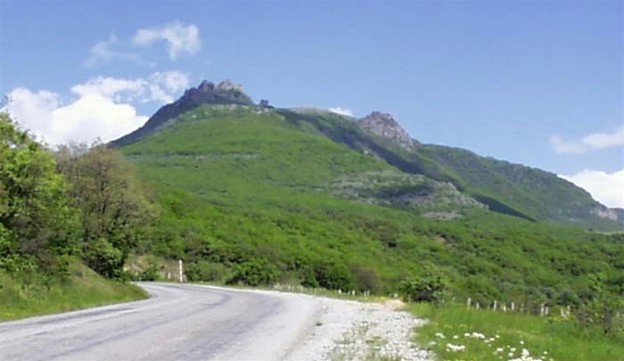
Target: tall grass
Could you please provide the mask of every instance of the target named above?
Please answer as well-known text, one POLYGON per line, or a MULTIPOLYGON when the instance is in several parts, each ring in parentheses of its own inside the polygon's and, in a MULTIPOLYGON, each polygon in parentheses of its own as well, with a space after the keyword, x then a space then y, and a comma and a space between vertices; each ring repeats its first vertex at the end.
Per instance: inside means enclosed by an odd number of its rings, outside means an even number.
POLYGON ((46 314, 62 312, 114 303, 137 300, 147 297, 147 293, 135 285, 105 280, 83 265, 74 265, 70 279, 62 281, 56 279, 48 280, 37 278, 26 283, 6 274, 0 273, 0 320, 10 320, 46 314))
POLYGON ((417 330, 417 341, 421 346, 432 350, 438 356, 438 360, 459 361, 541 360, 546 361, 624 361, 624 345, 623 341, 603 336, 599 330, 582 330, 574 322, 555 317, 541 317, 517 313, 505 313, 498 311, 467 309, 463 306, 436 306, 428 304, 415 304, 409 306, 410 311, 416 315, 429 320, 427 324, 417 330), (526 349, 529 356, 522 358, 523 349, 526 349))

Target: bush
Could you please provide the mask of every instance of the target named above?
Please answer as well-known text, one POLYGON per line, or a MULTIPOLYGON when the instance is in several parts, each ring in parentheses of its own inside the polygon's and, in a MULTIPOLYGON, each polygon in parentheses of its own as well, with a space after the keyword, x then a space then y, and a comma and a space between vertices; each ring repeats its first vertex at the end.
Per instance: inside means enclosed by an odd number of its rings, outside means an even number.
POLYGON ((186 270, 186 275, 190 281, 195 282, 221 282, 225 281, 228 277, 229 272, 225 265, 219 263, 215 263, 203 260, 188 264, 186 270))
POLYGON ((381 282, 378 274, 376 270, 372 268, 365 266, 355 265, 350 267, 355 279, 356 287, 358 291, 370 291, 373 293, 378 293, 381 289, 381 282))
POLYGON ((265 260, 255 259, 257 260, 247 261, 236 266, 234 276, 226 283, 231 284, 242 284, 251 286, 268 285, 275 283, 278 277, 279 273, 276 267, 265 260))
POLYGON ((331 261, 322 261, 316 265, 314 271, 316 280, 319 286, 323 288, 347 291, 354 289, 354 282, 351 274, 345 265, 331 261))
POLYGON ((87 243, 83 250, 83 259, 89 267, 101 275, 110 278, 117 278, 122 276, 123 272, 123 266, 125 258, 123 252, 115 247, 105 239, 101 238, 95 241, 87 243))
POLYGON ((445 284, 439 275, 429 274, 425 274, 417 277, 411 277, 401 282, 400 287, 400 292, 406 302, 417 302, 440 303, 443 299, 445 288, 445 284))
POLYGON ((153 262, 149 262, 146 268, 136 274, 134 278, 138 281, 155 281, 159 279, 159 270, 158 266, 154 263, 153 262))

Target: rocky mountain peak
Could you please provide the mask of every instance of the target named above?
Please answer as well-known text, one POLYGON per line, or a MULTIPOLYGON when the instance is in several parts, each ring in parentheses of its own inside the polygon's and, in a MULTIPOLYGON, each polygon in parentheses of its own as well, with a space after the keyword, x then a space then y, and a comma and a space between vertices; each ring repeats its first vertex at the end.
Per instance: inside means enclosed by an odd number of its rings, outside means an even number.
POLYGON ((203 80, 197 88, 197 89, 202 91, 205 92, 210 92, 214 91, 215 87, 214 83, 211 82, 206 80, 203 80))
POLYGON ((167 121, 176 117, 181 114, 204 104, 214 104, 256 106, 252 99, 244 92, 242 85, 234 83, 229 80, 225 80, 216 85, 212 82, 204 80, 198 86, 186 90, 181 98, 170 104, 165 105, 161 108, 139 129, 125 136, 110 143, 113 146, 119 146, 131 143, 152 132, 167 121))
POLYGON ((244 93, 244 91, 242 86, 243 85, 234 83, 229 80, 224 80, 217 85, 217 89, 218 91, 227 92, 237 92, 244 93))
POLYGON ((414 150, 420 144, 412 139, 409 135, 394 118, 391 114, 377 111, 374 111, 365 117, 358 120, 358 125, 364 130, 368 132, 390 140, 400 146, 408 150, 414 150))
POLYGON ((216 85, 212 82, 205 80, 203 80, 198 87, 186 90, 182 98, 177 102, 186 102, 198 105, 203 104, 236 104, 253 106, 254 104, 253 100, 244 92, 242 85, 234 83, 229 80, 225 80, 216 85))

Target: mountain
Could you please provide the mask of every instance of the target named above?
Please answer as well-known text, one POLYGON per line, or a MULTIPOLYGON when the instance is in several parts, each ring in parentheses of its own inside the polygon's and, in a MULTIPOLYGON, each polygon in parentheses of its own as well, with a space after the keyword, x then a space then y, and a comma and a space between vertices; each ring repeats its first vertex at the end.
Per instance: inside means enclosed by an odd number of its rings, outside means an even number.
MULTIPOLYGON (((199 107, 220 105, 249 107, 261 114, 275 114, 281 116, 289 125, 305 132, 323 135, 334 142, 384 161, 396 174, 383 176, 366 172, 359 174, 357 183, 344 177, 334 183, 333 194, 362 202, 426 209, 443 208, 450 210, 451 203, 462 209, 468 205, 486 207, 493 211, 533 221, 549 221, 605 230, 624 230, 624 210, 608 208, 592 199, 587 192, 554 174, 537 169, 481 156, 463 149, 434 145, 424 145, 412 138, 389 113, 375 111, 360 119, 342 116, 322 109, 306 108, 284 109, 269 107, 265 99, 258 106, 244 91, 242 86, 228 81, 221 82, 217 85, 204 80, 198 87, 187 90, 179 100, 160 109, 138 130, 112 142, 113 146, 128 145, 156 132, 185 113, 199 107)), ((243 108, 231 108, 234 113, 243 108)))
POLYGON ((555 174, 538 169, 481 156, 463 149, 432 145, 420 147, 419 151, 458 177, 459 181, 466 192, 481 202, 488 205, 490 209, 536 220, 546 220, 566 224, 576 224, 584 227, 611 230, 623 229, 624 219, 620 209, 610 209, 594 200, 588 192, 568 181, 561 179, 555 174))
POLYGON ((374 111, 365 117, 357 121, 358 126, 367 132, 388 140, 408 150, 413 151, 419 146, 419 143, 411 138, 408 134, 393 117, 391 114, 374 111))
MULTIPOLYGON (((605 291, 615 294, 624 243, 620 237, 552 223, 551 213, 535 211, 536 201, 517 201, 515 197, 524 197, 526 177, 533 181, 544 178, 541 188, 561 187, 560 192, 571 192, 571 198, 587 194, 548 173, 496 161, 482 177, 489 177, 500 170, 504 189, 468 176, 472 173, 443 157, 447 150, 414 142, 389 114, 375 113, 360 120, 319 109, 283 109, 253 104, 248 96, 236 92, 235 102, 215 103, 216 88, 199 86, 155 114, 142 129, 113 144, 136 166, 139 176, 150 185, 161 209, 159 219, 136 249, 169 259, 184 259, 190 280, 253 284, 285 283, 345 290, 369 290, 379 293, 396 292, 404 278, 439 276, 452 297, 470 297, 482 303, 494 300, 564 303, 570 299, 587 297, 595 279, 604 280, 605 291), (517 171, 521 175, 513 178, 506 169, 517 171), (500 192, 516 192, 503 198, 500 192)), ((484 161, 474 154, 476 165, 484 161)))
POLYGON ((232 104, 253 106, 254 104, 251 98, 246 95, 241 85, 227 80, 221 82, 217 85, 211 82, 205 80, 200 83, 198 87, 186 90, 182 97, 176 101, 161 108, 139 129, 112 142, 111 145, 116 147, 129 144, 155 131, 162 126, 168 121, 173 119, 177 116, 204 104, 232 104))

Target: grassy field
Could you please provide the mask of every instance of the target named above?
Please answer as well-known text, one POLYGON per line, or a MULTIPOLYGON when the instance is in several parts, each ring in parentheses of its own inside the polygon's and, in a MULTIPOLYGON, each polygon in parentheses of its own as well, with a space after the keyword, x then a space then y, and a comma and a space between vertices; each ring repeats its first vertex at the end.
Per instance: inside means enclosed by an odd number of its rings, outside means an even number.
POLYGON ((540 317, 517 313, 504 313, 499 311, 467 309, 463 306, 435 306, 428 304, 414 304, 409 306, 409 310, 415 315, 430 320, 427 324, 417 330, 417 340, 419 345, 433 351, 439 361, 535 361, 539 360, 546 361, 624 361, 624 342, 603 336, 599 330, 581 329, 573 322, 551 317, 540 317))
POLYGON ((61 312, 115 303, 131 301, 146 298, 147 294, 140 288, 131 284, 105 280, 83 265, 74 265, 72 271, 72 276, 67 280, 63 282, 56 280, 46 282, 40 278, 34 279, 27 282, 19 281, 0 272, 0 320, 8 320, 61 312))

